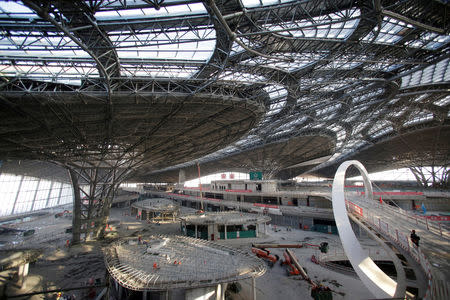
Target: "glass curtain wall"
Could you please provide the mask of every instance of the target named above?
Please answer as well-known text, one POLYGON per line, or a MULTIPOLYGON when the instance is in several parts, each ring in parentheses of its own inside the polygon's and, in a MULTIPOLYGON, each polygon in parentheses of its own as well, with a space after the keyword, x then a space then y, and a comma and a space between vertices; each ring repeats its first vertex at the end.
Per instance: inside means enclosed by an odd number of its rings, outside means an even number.
POLYGON ((2 205, 0 205, 0 216, 6 216, 29 212, 60 205, 73 203, 73 190, 71 184, 33 177, 11 174, 2 174, 0 176, 0 197, 2 205))

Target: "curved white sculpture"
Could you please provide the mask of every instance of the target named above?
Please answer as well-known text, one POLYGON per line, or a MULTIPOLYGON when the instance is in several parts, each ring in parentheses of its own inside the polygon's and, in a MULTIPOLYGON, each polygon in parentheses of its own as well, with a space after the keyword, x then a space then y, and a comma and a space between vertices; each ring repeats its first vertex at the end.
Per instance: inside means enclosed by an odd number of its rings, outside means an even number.
POLYGON ((373 192, 371 183, 368 177, 368 173, 362 164, 357 160, 343 162, 338 169, 335 175, 332 188, 332 202, 334 217, 342 244, 345 252, 349 260, 357 274, 364 284, 376 298, 385 298, 394 297, 397 286, 397 283, 388 276, 379 268, 362 248, 353 231, 347 214, 344 190, 346 170, 352 165, 358 169, 363 177, 365 190, 365 195, 369 200, 373 201, 373 192))

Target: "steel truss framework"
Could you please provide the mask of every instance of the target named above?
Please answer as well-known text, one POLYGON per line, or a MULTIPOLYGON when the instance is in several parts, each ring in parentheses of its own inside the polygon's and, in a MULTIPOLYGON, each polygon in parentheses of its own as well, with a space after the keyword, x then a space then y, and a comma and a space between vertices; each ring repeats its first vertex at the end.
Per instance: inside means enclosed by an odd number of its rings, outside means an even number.
MULTIPOLYGON (((94 1, 52 1, 24 0, 0 2, 0 115, 0 156, 4 159, 32 159, 52 161, 70 169, 74 186, 89 183, 90 189, 75 188, 81 212, 83 194, 89 200, 84 224, 107 215, 108 207, 100 208, 105 213, 94 215, 101 197, 109 206, 111 192, 122 180, 149 181, 156 172, 176 170, 199 163, 203 164, 302 136, 327 136, 335 142, 330 144, 331 158, 309 171, 316 172, 335 166, 342 160, 379 142, 417 129, 444 125, 448 120, 450 74, 448 5, 437 1, 359 1, 345 0, 279 1, 275 3, 236 0, 94 1)), ((318 153, 298 160, 317 159, 325 152, 318 153)), ((73 232, 81 232, 82 224, 73 232)))

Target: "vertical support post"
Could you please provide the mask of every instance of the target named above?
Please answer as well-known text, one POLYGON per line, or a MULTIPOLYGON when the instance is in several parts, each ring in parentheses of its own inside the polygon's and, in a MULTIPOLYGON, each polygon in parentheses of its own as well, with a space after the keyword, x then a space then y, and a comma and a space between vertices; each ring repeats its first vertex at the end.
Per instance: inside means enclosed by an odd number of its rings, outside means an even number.
POLYGON ((199 225, 195 224, 195 238, 199 237, 198 236, 198 231, 197 226, 199 225))
POLYGON ((227 240, 227 226, 225 223, 224 228, 224 239, 227 240))
POLYGON ((426 222, 426 225, 428 231, 429 229, 428 218, 425 218, 426 222))
POLYGON ((60 189, 59 190, 57 204, 60 205, 61 203, 61 196, 64 184, 65 183, 61 183, 60 185, 60 189))
POLYGON ((218 285, 217 283, 216 290, 216 300, 222 300, 221 298, 222 290, 221 292, 222 288, 222 287, 220 283, 218 285))
POLYGON ((54 181, 51 181, 51 182, 47 196, 47 198, 46 202, 45 207, 48 207, 50 203, 50 198, 54 183, 54 181))
POLYGON ((80 187, 79 185, 77 176, 75 172, 71 169, 69 169, 69 175, 71 179, 74 193, 73 215, 72 236, 72 243, 79 243, 80 241, 80 237, 81 231, 80 233, 81 225, 81 206, 80 187))
POLYGON ((39 190, 39 187, 41 180, 40 178, 36 187, 35 194, 34 192, 33 200, 31 208, 31 210, 29 211, 33 211, 35 206, 36 198, 37 194, 39 190))
POLYGON ((201 205, 201 210, 204 211, 203 202, 202 191, 201 180, 200 167, 198 161, 197 163, 198 172, 199 180, 199 190, 201 205))
POLYGON ((16 207, 19 196, 21 189, 22 184, 24 179, 24 176, 21 176, 20 182, 17 190, 16 196, 14 202, 13 207, 11 211, 11 214, 14 214, 15 212, 16 207))
POLYGON ((256 286, 255 277, 252 276, 252 300, 256 300, 256 286))

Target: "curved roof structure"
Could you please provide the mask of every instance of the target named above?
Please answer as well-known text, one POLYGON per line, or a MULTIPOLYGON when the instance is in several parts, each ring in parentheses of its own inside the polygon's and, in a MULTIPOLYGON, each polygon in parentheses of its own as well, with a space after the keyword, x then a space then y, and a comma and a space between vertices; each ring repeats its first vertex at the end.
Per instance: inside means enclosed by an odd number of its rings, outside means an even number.
MULTIPOLYGON (((339 163, 346 158, 370 147, 375 141, 406 134, 417 128, 435 128, 448 124, 450 97, 450 41, 448 19, 449 5, 440 1, 387 1, 319 0, 299 1, 241 0, 87 1, 16 0, 0 3, 0 159, 45 159, 65 166, 84 167, 88 165, 130 169, 130 179, 137 181, 162 170, 179 170, 199 163, 226 162, 232 157, 239 157, 252 149, 270 149, 271 144, 308 137, 328 137, 329 153, 297 157, 288 163, 274 166, 263 165, 275 176, 286 178, 307 171, 315 172, 339 163), (319 164, 307 162, 327 155, 319 164)), ((261 167, 256 163, 248 163, 237 167, 261 167)), ((435 141, 436 148, 444 141, 435 141)))
POLYGON ((138 244, 137 239, 122 239, 110 245, 104 249, 106 267, 113 278, 123 286, 129 289, 139 291, 154 291, 181 288, 190 289, 200 287, 211 286, 226 282, 237 281, 252 277, 259 277, 265 273, 266 267, 263 261, 245 252, 203 240, 179 236, 170 236, 157 235, 144 238, 145 244, 138 244))
MULTIPOLYGON (((312 135, 305 135, 271 143, 261 145, 228 155, 224 155, 219 159, 210 154, 212 160, 208 161, 205 156, 202 160, 201 169, 201 175, 204 176, 223 171, 235 171, 239 172, 256 171, 263 171, 263 176, 265 179, 276 178, 288 178, 295 177, 298 173, 297 162, 304 162, 331 156, 335 146, 335 139, 330 136, 318 134, 312 135)), ((174 166, 148 174, 136 179, 141 182, 176 182, 179 176, 178 167, 174 166)), ((198 170, 196 165, 191 164, 183 168, 186 180, 194 179, 198 177, 198 170)))
MULTIPOLYGON (((383 170, 385 164, 389 164, 392 168, 434 166, 448 166, 450 155, 450 125, 436 127, 426 128, 418 128, 415 130, 404 134, 400 134, 377 142, 371 146, 347 158, 353 160, 364 161, 366 169, 371 172, 375 172, 383 170)), ((320 175, 328 177, 336 173, 337 165, 334 165, 320 170, 320 175)), ((350 168, 349 174, 354 174, 351 170, 350 168)))
POLYGON ((147 211, 160 212, 174 212, 179 210, 179 206, 175 205, 173 201, 168 199, 159 198, 155 198, 153 199, 145 199, 145 200, 132 203, 132 207, 145 210, 147 211))

